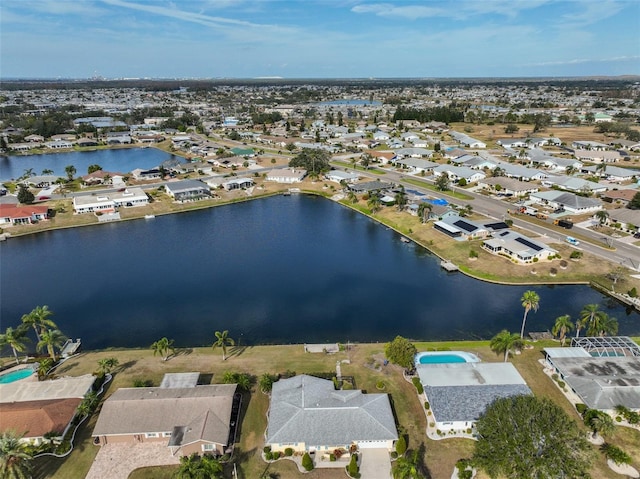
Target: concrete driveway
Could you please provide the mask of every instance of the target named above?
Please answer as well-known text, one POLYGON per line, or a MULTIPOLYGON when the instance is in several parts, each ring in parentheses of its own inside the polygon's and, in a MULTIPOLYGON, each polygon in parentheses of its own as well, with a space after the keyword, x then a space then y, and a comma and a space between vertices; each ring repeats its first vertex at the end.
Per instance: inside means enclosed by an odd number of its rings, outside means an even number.
POLYGON ((361 477, 368 479, 391 479, 391 464, 389 452, 385 449, 360 449, 361 458, 360 469, 361 477))
POLYGON ((121 443, 107 444, 101 447, 85 479, 127 479, 133 470, 141 467, 179 464, 179 456, 172 456, 170 450, 164 442, 162 443, 140 443, 136 444, 128 443, 121 443))

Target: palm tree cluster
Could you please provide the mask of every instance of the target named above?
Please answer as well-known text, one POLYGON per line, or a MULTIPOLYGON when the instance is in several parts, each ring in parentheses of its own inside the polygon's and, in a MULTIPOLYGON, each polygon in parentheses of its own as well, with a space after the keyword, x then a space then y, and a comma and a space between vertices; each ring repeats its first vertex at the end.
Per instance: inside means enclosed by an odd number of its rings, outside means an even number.
POLYGON ((26 351, 27 343, 31 340, 26 336, 31 327, 35 333, 36 339, 36 350, 39 352, 46 349, 53 362, 57 361, 56 349, 60 350, 67 339, 65 335, 59 330, 56 324, 51 318, 53 312, 46 306, 38 306, 29 313, 22 316, 21 323, 17 328, 7 327, 4 333, 0 334, 0 348, 7 346, 11 348, 17 364, 19 363, 18 353, 26 351))
POLYGON ((565 345, 567 334, 575 329, 576 333, 574 337, 579 338, 581 330, 585 331, 587 336, 598 336, 615 335, 618 331, 618 321, 614 318, 610 317, 606 312, 600 310, 598 304, 587 304, 582 308, 579 318, 573 323, 569 315, 564 315, 556 318, 555 323, 552 329, 552 333, 559 338, 563 347, 565 345))

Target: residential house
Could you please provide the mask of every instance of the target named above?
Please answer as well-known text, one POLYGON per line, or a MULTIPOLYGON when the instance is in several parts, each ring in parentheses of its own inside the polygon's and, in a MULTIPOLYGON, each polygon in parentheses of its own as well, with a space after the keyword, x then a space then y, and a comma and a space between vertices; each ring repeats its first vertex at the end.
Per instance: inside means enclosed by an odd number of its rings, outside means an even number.
POLYGON ((452 181, 457 181, 464 179, 468 183, 478 182, 486 177, 484 173, 470 168, 446 164, 442 164, 434 168, 433 172, 436 177, 446 173, 452 181))
POLYGON ((44 142, 45 138, 43 136, 35 134, 31 134, 27 136, 23 139, 27 142, 34 143, 40 143, 44 142))
POLYGON ((99 144, 97 140, 93 138, 81 138, 75 143, 80 147, 95 147, 99 144))
POLYGON ((407 169, 411 173, 419 174, 423 173, 432 172, 434 168, 438 167, 438 163, 432 162, 427 160, 415 158, 400 158, 395 161, 396 167, 407 169))
POLYGON ((254 186, 254 182, 251 178, 241 177, 236 177, 222 183, 223 188, 228 191, 232 190, 241 189, 246 189, 254 186))
POLYGON ((576 195, 572 193, 552 190, 548 191, 533 193, 530 195, 530 199, 533 203, 547 205, 554 209, 563 208, 567 213, 574 214, 591 214, 604 208, 600 200, 576 195))
POLYGON ((579 140, 572 142, 572 148, 580 150, 605 151, 610 149, 609 145, 595 141, 579 140))
POLYGON ((396 158, 396 152, 377 151, 373 150, 369 150, 365 152, 367 153, 373 158, 383 164, 388 164, 393 162, 396 158))
POLYGON ((162 179, 162 173, 160 169, 154 168, 145 170, 138 168, 132 171, 131 173, 134 179, 143 181, 154 180, 158 180, 162 179))
POLYGON ((104 193, 96 195, 74 196, 73 201, 73 206, 75 214, 94 213, 112 213, 121 207, 133 207, 144 206, 149 203, 149 199, 145 192, 140 187, 131 187, 121 191, 104 193))
POLYGON ((235 435, 235 426, 238 419, 239 397, 236 393, 237 384, 198 385, 191 384, 186 387, 168 387, 120 388, 104 401, 92 435, 100 446, 116 443, 128 443, 132 445, 140 443, 159 443, 167 445, 167 453, 172 455, 189 456, 193 454, 206 454, 222 455, 228 452, 234 441, 235 435))
POLYGON ((626 208, 619 208, 606 211, 610 214, 607 220, 608 224, 618 223, 622 225, 624 229, 625 229, 632 233, 638 232, 640 227, 640 210, 633 210, 626 208))
POLYGON ((617 405, 621 405, 636 411, 640 411, 640 348, 632 339, 624 336, 613 336, 611 337, 588 337, 572 338, 571 347, 544 348, 546 365, 551 367, 563 382, 579 397, 581 402, 589 408, 613 413, 617 405))
POLYGON ((413 147, 411 148, 401 148, 396 151, 396 156, 399 158, 418 158, 431 157, 434 151, 423 148, 413 147))
POLYGON ((332 381, 305 375, 301 375, 279 380, 273 384, 268 415, 268 424, 265 436, 265 444, 275 451, 284 451, 287 447, 297 452, 332 452, 336 449, 349 449, 353 444, 361 449, 376 448, 391 451, 398 436, 393 413, 387 394, 365 394, 358 390, 336 390, 332 381))
POLYGON ((555 187, 572 192, 581 193, 598 194, 607 191, 608 187, 607 185, 601 184, 580 178, 571 176, 553 176, 549 175, 541 181, 541 184, 546 187, 555 187))
POLYGON ((486 144, 483 142, 467 135, 450 129, 449 134, 450 136, 463 146, 470 148, 474 148, 481 149, 486 148, 486 144))
POLYGON ((606 165, 603 170, 598 168, 597 166, 592 166, 584 167, 583 171, 591 173, 595 175, 603 175, 607 180, 618 183, 631 181, 635 178, 640 180, 640 171, 638 170, 627 168, 623 168, 611 165, 606 165))
POLYGON ((265 178, 266 181, 271 181, 281 183, 289 184, 301 182, 308 172, 304 169, 297 169, 291 168, 289 169, 275 169, 270 171, 265 178))
POLYGON ((497 166, 500 167, 503 172, 504 176, 518 179, 524 181, 532 181, 541 180, 547 176, 547 174, 540 170, 532 168, 528 168, 523 166, 504 162, 499 162, 497 166))
POLYGON ((110 172, 102 170, 99 170, 81 177, 84 184, 89 186, 92 185, 105 184, 105 182, 108 184, 123 184, 125 174, 117 172, 110 172))
POLYGON ((486 250, 494 254, 505 255, 514 260, 520 263, 530 263, 537 260, 544 260, 551 256, 557 254, 556 250, 541 242, 534 240, 514 231, 508 230, 499 233, 494 237, 483 241, 482 247, 486 250))
POLYGON ((53 380, 39 381, 18 381, 6 384, 0 384, 0 433, 10 430, 17 431, 24 434, 22 441, 35 444, 39 444, 45 441, 45 437, 51 438, 51 433, 55 433, 53 439, 61 440, 70 427, 78 406, 86 395, 90 391, 95 380, 94 376, 88 374, 80 377, 66 377, 53 380))
POLYGON ((497 192, 502 195, 510 195, 520 197, 539 191, 538 186, 529 182, 524 182, 513 178, 503 177, 493 177, 489 178, 486 178, 478 182, 478 186, 484 189, 488 189, 497 192))
POLYGON ((457 216, 448 216, 434 223, 434 228, 439 231, 449 236, 458 240, 469 240, 481 238, 484 238, 490 235, 490 231, 482 225, 475 222, 456 215, 457 216))
POLYGON ((44 188, 48 187, 57 183, 61 176, 55 175, 35 175, 24 179, 19 182, 26 186, 38 188, 44 188))
POLYGON ((166 193, 176 201, 198 200, 212 196, 211 195, 209 186, 201 181, 188 179, 175 182, 169 182, 165 185, 166 193))
POLYGON ((44 145, 46 148, 53 149, 69 149, 73 148, 73 144, 69 141, 63 140, 57 140, 55 141, 45 142, 44 145))
POLYGON ((359 174, 346 171, 338 170, 331 170, 324 175, 327 180, 338 183, 344 182, 349 183, 355 183, 359 178, 359 174))
POLYGON ((601 199, 608 202, 625 206, 631 201, 638 192, 638 190, 630 189, 619 189, 621 190, 614 189, 606 192, 601 195, 601 199))
POLYGON ((29 205, 7 204, 0 204, 0 225, 6 226, 10 226, 36 223, 40 221, 49 219, 49 207, 41 205, 29 205))
POLYGON ((623 156, 617 151, 593 150, 585 150, 577 149, 573 151, 573 155, 580 160, 590 161, 596 163, 609 163, 616 162, 623 159, 623 156))
POLYGON ((484 363, 480 362, 429 364, 416 364, 416 370, 424 390, 425 399, 429 404, 432 415, 429 420, 435 422, 435 428, 443 432, 454 431, 465 431, 471 428, 491 403, 498 399, 521 395, 528 395, 532 394, 526 383, 512 364, 507 362, 484 363))

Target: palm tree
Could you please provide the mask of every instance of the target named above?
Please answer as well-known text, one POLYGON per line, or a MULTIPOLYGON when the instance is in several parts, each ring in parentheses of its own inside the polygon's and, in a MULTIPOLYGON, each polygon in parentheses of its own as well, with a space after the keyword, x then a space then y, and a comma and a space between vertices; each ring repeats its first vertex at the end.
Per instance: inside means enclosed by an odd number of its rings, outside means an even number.
POLYGON ((595 215, 596 217, 599 221, 599 225, 602 226, 605 224, 609 216, 608 212, 604 210, 598 210, 595 215))
POLYGON ((538 294, 534 291, 528 289, 521 298, 521 302, 524 309, 524 313, 521 330, 520 337, 522 339, 524 339, 524 334, 527 316, 530 310, 537 311, 539 306, 540 299, 538 294))
POLYGON ((16 364, 19 364, 18 352, 24 352, 26 349, 26 343, 29 339, 25 337, 25 330, 20 328, 14 329, 11 327, 7 327, 4 334, 0 334, 0 347, 10 346, 12 350, 15 357, 16 364))
POLYGON ((176 479, 202 479, 207 478, 214 479, 222 477, 223 467, 219 461, 213 457, 206 455, 200 457, 195 453, 190 456, 183 456, 180 460, 180 466, 175 474, 176 479))
POLYGON ((599 436, 608 436, 612 434, 615 428, 615 425, 611 416, 603 412, 595 410, 590 410, 585 413, 584 423, 588 427, 592 430, 594 440, 599 436))
POLYGON ((74 175, 75 175, 77 170, 76 170, 75 166, 71 165, 69 165, 65 167, 65 172, 67 176, 69 182, 73 180, 74 175))
POLYGON ((223 361, 226 361, 227 346, 231 346, 235 345, 234 340, 228 336, 228 330, 221 331, 223 332, 216 331, 215 334, 216 339, 212 345, 212 348, 221 347, 223 356, 223 361))
POLYGON ((8 479, 26 479, 31 478, 31 469, 32 471, 31 457, 27 452, 25 443, 21 442, 21 438, 15 431, 7 430, 0 434, 0 477, 8 479))
POLYGON ((426 223, 428 219, 429 215, 433 209, 433 205, 430 203, 426 202, 422 202, 418 207, 417 213, 422 223, 426 223))
POLYGON ((509 354, 511 353, 513 349, 521 349, 525 342, 519 337, 517 333, 511 333, 505 329, 500 332, 491 339, 490 346, 491 350, 495 352, 498 355, 504 354, 504 361, 507 362, 509 354))
POLYGON ((610 316, 604 312, 600 312, 600 314, 595 316, 594 320, 589 324, 587 332, 588 336, 600 336, 602 337, 608 334, 614 335, 617 334, 618 328, 618 321, 610 316))
POLYGON ((398 211, 402 211, 406 205, 407 203, 407 196, 405 192, 404 188, 401 184, 399 191, 396 193, 395 198, 396 208, 397 206, 398 211))
POLYGON ((42 171, 42 175, 53 175, 54 173, 55 172, 51 169, 43 169, 42 171))
POLYGON ((35 347, 39 353, 42 349, 46 348, 49 355, 55 363, 56 359, 55 348, 61 349, 63 345, 67 339, 60 330, 56 329, 52 330, 48 330, 42 331, 40 340, 35 347))
POLYGON ((38 306, 29 313, 22 316, 21 320, 23 325, 32 327, 35 331, 38 343, 41 339, 41 333, 47 329, 57 329, 57 326, 54 321, 50 318, 54 313, 50 310, 49 310, 47 305, 42 306, 38 306))
POLYGON ((566 339, 566 334, 573 329, 574 326, 569 315, 564 315, 557 318, 554 325, 552 329, 553 334, 559 337, 562 346, 564 346, 566 339))
POLYGON ((354 204, 358 202, 358 200, 357 196, 354 191, 349 191, 347 194, 347 198, 350 202, 354 204))
POLYGON ((423 479, 424 475, 419 471, 419 455, 418 450, 414 450, 397 459, 393 471, 393 475, 394 479, 423 479))
POLYGON ((599 304, 586 304, 580 313, 579 326, 577 321, 576 326, 577 330, 576 333, 576 337, 579 337, 579 332, 581 328, 587 328, 587 335, 591 335, 588 332, 593 330, 592 324, 598 325, 601 321, 600 317, 605 313, 599 310, 599 304))
POLYGON ((98 361, 98 365, 102 374, 109 374, 113 368, 118 367, 119 363, 118 359, 114 357, 108 357, 110 358, 105 358, 101 359, 98 361))
POLYGON ((367 203, 367 204, 373 214, 380 210, 381 206, 380 198, 375 194, 371 194, 371 195, 367 203))
POLYGON ((167 361, 169 357, 169 353, 172 353, 176 350, 173 346, 174 340, 170 340, 165 337, 152 343, 151 348, 155 357, 156 353, 162 355, 163 361, 167 361))

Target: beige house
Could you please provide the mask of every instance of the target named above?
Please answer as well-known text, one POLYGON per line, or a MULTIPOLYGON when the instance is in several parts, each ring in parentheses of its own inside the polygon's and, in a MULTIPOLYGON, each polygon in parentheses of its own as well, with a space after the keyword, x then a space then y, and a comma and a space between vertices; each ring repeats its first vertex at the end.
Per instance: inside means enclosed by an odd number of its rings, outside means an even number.
POLYGON ((181 384, 176 387, 167 386, 144 388, 122 388, 118 390, 105 401, 93 432, 94 441, 101 445, 112 443, 135 443, 156 442, 165 443, 171 455, 189 456, 193 453, 223 455, 233 443, 239 405, 233 401, 240 401, 236 394, 237 384, 198 385, 194 383, 185 387, 181 384))

